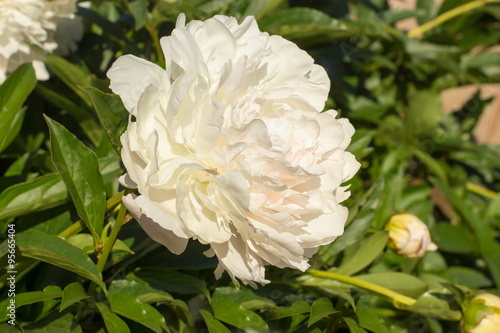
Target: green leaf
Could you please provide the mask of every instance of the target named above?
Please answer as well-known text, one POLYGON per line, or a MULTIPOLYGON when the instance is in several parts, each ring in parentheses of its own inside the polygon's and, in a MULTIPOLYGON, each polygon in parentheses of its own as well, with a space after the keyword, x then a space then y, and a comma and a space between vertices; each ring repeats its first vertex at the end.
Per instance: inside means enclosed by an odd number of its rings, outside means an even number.
POLYGON ((41 319, 23 326, 24 332, 37 333, 43 333, 47 332, 54 333, 82 333, 82 330, 78 322, 77 318, 74 318, 72 314, 68 312, 60 313, 54 311, 45 316, 41 319))
POLYGON ((370 226, 373 221, 374 213, 368 210, 363 210, 362 212, 358 213, 356 217, 353 221, 346 229, 343 235, 339 236, 337 240, 333 244, 333 254, 337 254, 343 251, 344 249, 360 240, 370 226))
POLYGON ((31 154, 27 152, 28 153, 25 153, 9 166, 7 170, 5 171, 4 176, 5 177, 19 176, 24 174, 25 173, 25 169, 28 161, 31 156, 31 154))
POLYGON ((103 133, 102 129, 90 112, 74 103, 72 100, 42 85, 38 85, 35 91, 47 101, 68 113, 78 124, 83 130, 94 146, 99 146, 103 137, 103 133))
POLYGON ((57 236, 49 235, 42 232, 31 229, 16 235, 16 244, 21 255, 48 263, 73 272, 82 276, 96 283, 106 292, 106 286, 102 280, 102 276, 98 268, 86 254, 80 249, 70 244, 57 236))
POLYGON ((452 283, 462 285, 469 287, 484 288, 492 286, 492 281, 489 279, 482 273, 478 271, 471 268, 465 267, 455 266, 451 266, 445 271, 440 275, 445 278, 452 283))
POLYGON ((465 55, 461 57, 461 66, 463 69, 480 68, 493 67, 497 67, 500 65, 500 61, 497 52, 484 52, 479 53, 470 53, 465 55))
POLYGON ((372 263, 382 252, 385 248, 388 238, 388 233, 385 231, 378 231, 367 239, 360 247, 352 257, 346 258, 342 264, 336 272, 337 273, 345 275, 350 275, 354 274, 358 272, 372 263))
POLYGON ((103 318, 106 328, 109 333, 126 333, 130 332, 130 330, 126 323, 118 316, 109 310, 109 308, 104 304, 100 302, 96 302, 95 304, 97 307, 103 318))
POLYGON ((324 297, 317 299, 312 305, 309 319, 308 326, 309 327, 321 319, 339 311, 335 310, 331 302, 328 298, 324 297))
POLYGON ((357 279, 375 284, 384 287, 411 297, 418 297, 427 290, 428 286, 427 284, 416 277, 412 275, 407 274, 398 272, 382 272, 380 273, 375 273, 355 276, 357 279))
POLYGON ((232 16, 240 17, 244 18, 251 15, 256 17, 257 22, 268 13, 273 11, 273 9, 280 5, 284 0, 245 0, 243 1, 233 1, 240 5, 236 5, 234 9, 230 12, 225 14, 232 16))
POLYGON ((68 195, 66 188, 60 176, 54 173, 41 176, 32 180, 14 185, 4 190, 0 195, 0 220, 15 217, 58 206, 67 201, 68 195))
POLYGON ((366 330, 365 330, 359 326, 359 324, 353 319, 349 317, 345 317, 343 318, 349 329, 351 333, 366 333, 366 330))
POLYGON ((213 317, 211 313, 206 310, 200 309, 199 311, 202 316, 209 331, 209 333, 230 333, 230 330, 226 327, 219 321, 213 317))
POLYGON ((147 8, 148 4, 147 0, 135 0, 135 1, 127 3, 127 5, 134 18, 135 22, 135 30, 138 30, 145 26, 147 19, 147 8))
POLYGON ((496 248, 496 244, 493 232, 487 221, 478 215, 474 209, 452 191, 450 187, 444 183, 436 179, 432 179, 432 181, 443 193, 456 210, 462 215, 474 232, 476 239, 480 240, 479 244, 480 251, 483 257, 486 261, 497 286, 500 285, 500 254, 496 248))
POLYGON ((292 317, 301 314, 305 313, 309 313, 311 309, 311 307, 309 303, 305 301, 296 301, 291 305, 293 306, 285 307, 279 307, 274 310, 271 315, 269 319, 274 320, 283 318, 288 317, 292 317))
POLYGON ((353 33, 343 23, 316 9, 301 7, 295 7, 293 8, 277 11, 268 15, 259 22, 260 28, 274 35, 279 35, 292 40, 304 42, 316 42, 324 40, 330 40, 349 36, 353 33))
POLYGON ((141 301, 136 296, 124 294, 112 294, 108 298, 112 312, 139 323, 147 327, 156 332, 161 333, 163 328, 168 331, 164 317, 152 306, 141 301))
POLYGON ((3 333, 18 333, 20 332, 19 328, 6 322, 2 323, 0 323, 0 331, 3 333))
MULTIPOLYGON (((10 144, 15 138, 18 134, 22 126, 22 125, 27 108, 28 107, 22 107, 15 115, 10 124, 9 128, 6 129, 5 136, 2 141, 1 137, 0 140, 0 152, 7 148, 10 144)), ((1 119, 1 114, 0 117, 1 119)))
POLYGON ((438 223, 433 229, 433 231, 436 236, 434 239, 435 243, 437 244, 440 251, 442 251, 460 254, 479 253, 479 248, 476 242, 472 239, 470 231, 462 226, 457 225, 453 225, 446 223, 438 223))
POLYGON ((427 137, 431 136, 438 125, 443 115, 442 108, 442 101, 440 92, 428 90, 420 90, 409 95, 409 107, 406 111, 404 120, 405 126, 405 135, 411 143, 418 137, 427 137))
POLYGON ((307 275, 303 275, 297 279, 302 285, 316 287, 329 294, 342 297, 356 310, 355 302, 350 293, 350 286, 335 280, 331 279, 318 278, 313 276, 307 275))
POLYGON ((158 290, 148 285, 147 283, 133 280, 123 280, 115 280, 110 284, 108 292, 109 295, 126 293, 127 294, 136 296, 140 298, 141 296, 151 294, 155 294, 162 297, 165 300, 174 301, 173 297, 168 293, 163 291, 158 290))
POLYGON ((383 176, 387 179, 385 179, 385 185, 383 190, 380 196, 377 206, 375 210, 374 219, 375 229, 382 229, 385 224, 389 219, 394 212, 393 207, 395 200, 397 203, 397 199, 401 197, 401 194, 405 186, 405 179, 403 175, 402 168, 400 168, 396 174, 387 173, 383 176))
POLYGON ((12 141, 19 131, 20 129, 25 110, 23 111, 21 108, 24 102, 36 85, 37 81, 34 70, 30 62, 18 67, 7 79, 0 87, 0 152, 2 152, 12 141))
POLYGON ((243 287, 238 288, 230 287, 218 287, 212 296, 212 301, 233 301, 239 303, 248 310, 259 310, 263 309, 276 308, 276 304, 271 300, 267 298, 255 295, 250 289, 243 287))
POLYGON ((391 327, 392 325, 390 321, 383 312, 383 309, 376 308, 369 303, 369 296, 363 295, 358 302, 357 305, 356 315, 357 315, 359 322, 359 326, 367 330, 378 333, 392 333, 391 327))
POLYGON ((79 67, 56 55, 52 54, 45 54, 45 63, 54 73, 58 77, 81 98, 86 102, 88 106, 91 106, 90 100, 86 94, 78 88, 79 85, 84 86, 94 86, 100 89, 107 89, 109 82, 98 79, 92 74, 87 73, 79 67))
POLYGON ((430 251, 425 254, 423 258, 421 259, 420 264, 419 272, 441 272, 448 268, 447 267, 446 261, 443 257, 439 251, 430 251))
POLYGON ((458 304, 462 305, 466 299, 466 297, 472 294, 472 291, 469 290, 464 287, 445 282, 440 282, 440 284, 453 294, 454 297, 458 304))
POLYGON ((418 20, 418 24, 421 25, 426 23, 432 19, 435 15, 437 11, 437 5, 435 1, 433 0, 420 0, 419 2, 418 0, 416 5, 418 10, 419 15, 417 16, 418 20))
POLYGON ((440 163, 429 154, 424 151, 420 149, 414 149, 413 152, 415 157, 416 157, 426 166, 430 173, 435 175, 437 177, 444 183, 448 183, 448 175, 447 171, 443 167, 441 163, 440 163))
MULTIPOLYGON (((93 239, 90 234, 78 234, 67 238, 66 241, 71 244, 83 250, 87 254, 91 254, 95 252, 93 245, 94 245, 93 239)), ((112 249, 112 253, 121 251, 129 253, 134 255, 134 253, 122 240, 116 239, 112 249)))
POLYGON ((82 300, 90 297, 85 291, 82 285, 78 282, 74 282, 65 287, 65 288, 62 294, 62 298, 60 308, 60 312, 71 305, 82 300))
POLYGON ((99 163, 95 153, 87 147, 61 125, 45 116, 48 125, 50 130, 50 141, 51 153, 53 162, 66 185, 75 205, 79 216, 85 221, 86 225, 92 234, 96 244, 102 231, 106 206, 106 195, 102 176, 100 172, 99 163))
POLYGON ((158 304, 160 303, 165 304, 174 310, 178 315, 184 317, 188 323, 192 322, 191 314, 186 304, 182 300, 174 299, 169 293, 158 290, 141 281, 127 280, 121 279, 123 280, 115 280, 110 284, 108 292, 109 295, 114 294, 127 294, 136 296, 142 302, 150 304, 154 303, 158 304))
POLYGON ((366 156, 371 152, 373 148, 369 146, 372 141, 376 131, 372 130, 364 129, 357 129, 352 138, 352 143, 348 146, 347 150, 352 153, 359 159, 360 159, 366 156))
MULTIPOLYGON (((57 286, 46 286, 43 291, 37 291, 21 293, 15 295, 15 307, 16 309, 22 306, 35 303, 53 299, 57 298, 61 298, 62 294, 61 289, 57 286)), ((0 304, 1 308, 0 309, 0 321, 6 320, 8 311, 7 306, 10 306, 10 299, 12 298, 7 298, 0 304)))
POLYGON ((356 313, 359 321, 359 325, 363 328, 372 332, 381 333, 391 333, 390 324, 387 319, 382 316, 370 308, 360 308, 358 305, 358 309, 356 313))
POLYGON ((236 302, 230 301, 213 301, 211 305, 214 311, 214 317, 219 320, 236 327, 245 331, 260 332, 269 332, 269 329, 265 321, 259 316, 253 312, 246 309, 243 306, 236 302))
POLYGON ((446 58, 446 56, 452 55, 458 52, 458 47, 454 46, 436 44, 420 40, 413 38, 406 38, 404 41, 405 48, 408 54, 412 55, 416 60, 446 58))
POLYGON ((118 95, 104 93, 97 89, 92 87, 80 87, 91 99, 99 119, 115 149, 119 152, 121 148, 120 136, 126 129, 128 122, 129 113, 125 108, 121 99, 118 95))
POLYGON ((99 162, 104 183, 107 184, 111 182, 116 181, 116 178, 122 174, 123 174, 123 170, 121 164, 121 160, 118 155, 118 157, 112 156, 107 157, 103 157, 99 159, 99 162))
POLYGON ((142 269, 134 273, 142 279, 150 283, 154 287, 172 292, 183 294, 195 294, 201 292, 210 300, 210 294, 206 286, 206 282, 187 274, 162 268, 150 269, 142 269))
POLYGON ((454 298, 451 294, 447 293, 445 289, 427 292, 426 292, 420 296, 414 304, 408 307, 400 307, 406 310, 422 314, 426 316, 434 317, 445 320, 452 320, 457 321, 461 319, 461 312, 454 302, 454 298))
POLYGON ((494 198, 490 201, 486 210, 486 216, 500 218, 500 193, 498 193, 495 198, 494 198))

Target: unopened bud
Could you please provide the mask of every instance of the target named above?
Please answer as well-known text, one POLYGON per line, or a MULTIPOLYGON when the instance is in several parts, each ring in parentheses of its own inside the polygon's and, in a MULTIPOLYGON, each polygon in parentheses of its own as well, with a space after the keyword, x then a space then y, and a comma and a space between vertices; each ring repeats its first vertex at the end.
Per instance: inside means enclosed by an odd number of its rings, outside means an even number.
POLYGON ((429 231, 427 225, 425 224, 413 214, 405 213, 400 213, 392 216, 387 223, 385 227, 385 230, 389 231, 389 246, 396 251, 396 253, 402 256, 412 258, 422 257, 428 251, 433 251, 437 250, 436 244, 432 243, 429 231))
POLYGON ((495 333, 500 332, 500 297, 490 294, 482 294, 473 298, 464 311, 464 327, 466 332, 471 333, 495 333))

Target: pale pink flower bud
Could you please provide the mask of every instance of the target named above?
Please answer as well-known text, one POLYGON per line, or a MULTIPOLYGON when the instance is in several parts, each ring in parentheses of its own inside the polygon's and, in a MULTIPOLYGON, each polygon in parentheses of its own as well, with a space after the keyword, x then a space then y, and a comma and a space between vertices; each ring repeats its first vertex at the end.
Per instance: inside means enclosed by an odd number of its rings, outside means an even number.
POLYGON ((464 319, 463 324, 467 333, 495 333, 500 332, 500 297, 492 294, 482 294, 473 298, 471 302, 467 306, 464 312, 464 319))
POLYGON ((392 216, 387 223, 385 227, 385 230, 389 231, 389 246, 396 251, 396 253, 404 257, 414 258, 423 256, 428 251, 433 251, 437 250, 436 244, 432 243, 428 227, 418 218, 415 215, 407 213, 400 213, 392 216))

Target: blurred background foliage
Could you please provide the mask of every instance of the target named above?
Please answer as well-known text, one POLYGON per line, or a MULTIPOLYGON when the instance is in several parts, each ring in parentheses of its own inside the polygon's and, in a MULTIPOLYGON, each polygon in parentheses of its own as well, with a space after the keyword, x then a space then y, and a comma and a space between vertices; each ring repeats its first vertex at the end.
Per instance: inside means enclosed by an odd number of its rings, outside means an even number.
POLYGON ((65 58, 47 54, 45 61, 52 74, 49 81, 36 83, 30 65, 21 66, 0 88, 0 105, 11 112, 0 132, 0 231, 5 235, 0 246, 1 277, 0 330, 34 332, 237 332, 460 332, 462 309, 478 290, 498 294, 500 286, 500 148, 495 138, 498 132, 500 80, 500 4, 493 1, 421 0, 410 10, 397 1, 371 0, 334 1, 264 0, 94 0, 89 8, 78 9, 85 22, 85 34, 76 52, 65 58), (344 234, 333 243, 323 247, 311 261, 313 269, 334 273, 387 288, 413 300, 406 304, 353 284, 287 269, 266 268, 271 284, 256 290, 234 285, 226 274, 217 282, 212 274, 217 262, 202 255, 206 247, 192 241, 184 254, 177 256, 148 238, 138 225, 127 216, 118 236, 108 232, 118 218, 121 194, 117 179, 124 171, 117 151, 127 118, 118 97, 110 95, 106 72, 117 57, 130 53, 161 64, 165 63, 157 39, 170 33, 180 12, 187 14, 187 20, 204 20, 220 13, 241 19, 254 14, 262 31, 281 35, 307 50, 319 65, 325 66, 331 80, 331 93, 327 105, 349 119, 357 130, 349 149, 363 165, 351 183, 350 214, 344 234), (102 175, 102 184, 94 185, 104 190, 107 199, 102 219, 80 219, 79 204, 73 202, 53 161, 57 154, 49 140, 49 127, 55 138, 86 157, 91 149, 97 158, 87 163, 102 175), (423 258, 403 258, 387 247, 387 233, 382 229, 391 215, 403 211, 414 214, 427 224, 439 251, 427 253, 423 258), (17 235, 16 282, 17 327, 7 324, 7 224, 14 222, 17 235), (117 236, 108 259, 95 264, 103 243, 117 236), (414 22, 409 34, 401 23, 414 22), (43 120, 43 113, 57 122, 43 120), (74 140, 64 127, 79 139, 74 140))

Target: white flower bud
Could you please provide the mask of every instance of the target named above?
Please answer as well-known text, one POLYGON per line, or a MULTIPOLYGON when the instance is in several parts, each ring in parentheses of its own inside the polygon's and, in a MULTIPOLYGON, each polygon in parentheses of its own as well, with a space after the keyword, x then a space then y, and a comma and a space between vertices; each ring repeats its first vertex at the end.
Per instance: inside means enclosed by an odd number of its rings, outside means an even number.
POLYGON ((393 215, 386 224, 385 230, 389 231, 389 246, 396 251, 396 253, 402 256, 412 258, 422 257, 428 251, 433 251, 437 250, 436 244, 432 243, 428 227, 419 219, 415 215, 407 213, 402 213, 393 215))
POLYGON ((500 331, 500 297, 492 294, 481 294, 472 299, 464 311, 464 327, 467 333, 495 333, 500 331))

